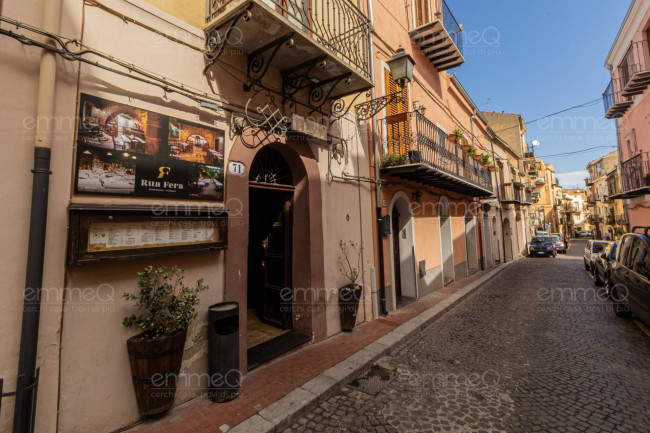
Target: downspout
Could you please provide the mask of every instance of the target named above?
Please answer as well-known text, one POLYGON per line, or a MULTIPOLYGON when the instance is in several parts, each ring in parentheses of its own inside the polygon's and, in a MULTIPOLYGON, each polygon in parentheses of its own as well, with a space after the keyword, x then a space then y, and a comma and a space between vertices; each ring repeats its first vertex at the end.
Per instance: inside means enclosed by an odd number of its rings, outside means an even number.
MULTIPOLYGON (((502 237, 503 259, 503 263, 507 263, 506 254, 505 234, 503 230, 503 215, 501 201, 499 184, 498 180, 498 176, 495 175, 497 187, 496 189, 497 193, 497 197, 499 204, 499 214, 501 223, 502 237)), ((495 156, 494 149, 494 143, 493 139, 490 139, 492 158, 496 162, 495 156)))
MULTIPOLYGON (((483 246, 483 233, 485 229, 482 226, 482 218, 480 218, 477 224, 478 228, 479 246, 481 253, 480 267, 482 270, 486 268, 485 252, 483 246)), ((471 117, 471 126, 472 142, 472 146, 474 146, 475 139, 474 132, 474 124, 476 117, 476 110, 475 108, 474 113, 471 117)), ((481 207, 481 203, 478 197, 475 200, 477 207, 477 219, 479 218, 481 207)))
MULTIPOLYGON (((33 178, 28 247, 22 323, 18 369, 16 402, 14 412, 13 433, 26 433, 32 431, 35 420, 36 400, 35 373, 37 356, 41 293, 45 247, 50 169, 51 141, 50 121, 54 112, 54 103, 56 72, 56 54, 52 51, 44 50, 41 54, 37 102, 37 127, 35 137, 33 178)), ((60 0, 44 0, 43 30, 57 34, 60 16, 60 0)), ((54 41, 48 39, 47 43, 54 46, 54 41)))
MULTIPOLYGON (((382 206, 379 163, 380 159, 379 152, 379 144, 376 138, 375 129, 377 122, 377 117, 375 113, 372 118, 372 139, 374 148, 375 168, 375 177, 376 211, 377 233, 379 264, 379 292, 381 315, 388 315, 386 304, 384 259, 383 238, 381 229, 382 225, 382 206)), ((375 80, 374 32, 374 23, 373 4, 372 0, 367 0, 369 17, 371 25, 370 38, 370 46, 371 78, 373 85, 371 92, 371 97, 374 101, 376 97, 375 80)))

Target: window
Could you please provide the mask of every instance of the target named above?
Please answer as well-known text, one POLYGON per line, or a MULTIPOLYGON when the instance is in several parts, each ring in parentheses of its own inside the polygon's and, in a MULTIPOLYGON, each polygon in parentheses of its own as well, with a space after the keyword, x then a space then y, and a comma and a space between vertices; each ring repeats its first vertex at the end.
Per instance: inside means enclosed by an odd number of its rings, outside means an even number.
POLYGON ((415 24, 416 28, 424 25, 429 22, 429 0, 414 0, 415 18, 416 23, 415 24))
MULTIPOLYGON (((407 84, 403 89, 404 95, 403 101, 392 101, 386 108, 386 119, 388 152, 406 155, 411 148, 411 135, 409 118, 407 113, 409 112, 409 95, 407 84)), ((399 91, 400 87, 393 79, 388 68, 384 69, 385 96, 399 91)))
POLYGON ((620 263, 624 266, 629 268, 629 264, 627 259, 634 239, 632 236, 625 236, 622 241, 617 260, 620 263))
POLYGON ((633 270, 636 263, 643 262, 647 269, 648 269, 647 265, 648 255, 647 249, 645 243, 640 239, 635 239, 631 252, 630 257, 630 264, 629 269, 633 270))

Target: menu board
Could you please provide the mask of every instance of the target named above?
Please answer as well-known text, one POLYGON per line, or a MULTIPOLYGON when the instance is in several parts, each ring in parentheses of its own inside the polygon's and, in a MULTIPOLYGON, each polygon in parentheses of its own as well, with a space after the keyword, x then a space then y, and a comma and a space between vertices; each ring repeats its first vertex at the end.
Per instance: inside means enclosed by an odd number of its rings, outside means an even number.
POLYGON ((91 223, 88 232, 88 251, 97 251, 120 250, 136 248, 144 248, 219 242, 219 231, 215 222, 207 221, 185 221, 179 222, 173 221, 132 223, 128 222, 116 223, 91 223))
POLYGON ((72 205, 70 209, 68 263, 74 265, 111 260, 125 260, 158 255, 214 251, 227 249, 228 212, 222 209, 196 209, 170 210, 162 215, 146 206, 136 206, 120 207, 96 205, 92 206, 72 205))

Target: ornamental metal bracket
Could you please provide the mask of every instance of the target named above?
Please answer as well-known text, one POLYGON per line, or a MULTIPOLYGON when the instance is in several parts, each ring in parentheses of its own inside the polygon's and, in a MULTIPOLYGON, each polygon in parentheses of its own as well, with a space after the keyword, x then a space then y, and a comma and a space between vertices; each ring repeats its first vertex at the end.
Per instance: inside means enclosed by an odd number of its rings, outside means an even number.
MULTIPOLYGON (((244 21, 249 21, 252 16, 250 10, 254 4, 251 3, 247 8, 233 18, 230 22, 227 29, 222 35, 221 30, 224 26, 216 28, 209 32, 206 32, 205 38, 204 57, 207 62, 203 70, 203 74, 205 75, 208 69, 213 65, 223 52, 227 43, 231 41, 234 29, 238 29, 236 26, 240 19, 244 21)), ((238 39, 234 42, 241 45, 242 36, 240 35, 238 39)))
POLYGON ((314 84, 313 80, 312 72, 317 68, 323 69, 327 68, 327 56, 321 56, 305 62, 289 70, 282 71, 282 94, 291 99, 297 92, 314 84))
POLYGON ((253 127, 259 129, 264 129, 269 130, 271 134, 276 134, 280 136, 285 136, 288 129, 289 120, 282 112, 281 104, 276 103, 275 97, 272 93, 265 89, 260 89, 246 102, 245 113, 247 122, 253 127), (253 114, 251 105, 256 103, 253 102, 257 95, 262 96, 265 102, 263 106, 258 105, 255 109, 255 113, 253 114))
POLYGON ((336 121, 346 116, 359 97, 363 94, 367 94, 367 91, 361 91, 348 103, 342 98, 332 100, 330 109, 331 117, 330 126, 336 121))
POLYGON ((399 91, 362 103, 356 105, 357 119, 360 120, 367 120, 371 118, 388 105, 394 102, 404 102, 404 96, 403 89, 399 91))
POLYGON ((282 46, 285 45, 289 48, 293 47, 294 43, 293 36, 295 34, 291 33, 275 40, 265 45, 250 53, 248 57, 247 74, 247 82, 244 86, 244 91, 248 92, 255 87, 265 88, 261 81, 268 71, 274 58, 282 46))
POLYGON ((334 90, 342 83, 346 86, 350 85, 351 79, 351 73, 347 73, 342 75, 334 77, 316 84, 312 84, 309 88, 308 100, 307 104, 312 110, 310 114, 317 112, 324 114, 322 108, 329 100, 331 103, 331 96, 334 90))

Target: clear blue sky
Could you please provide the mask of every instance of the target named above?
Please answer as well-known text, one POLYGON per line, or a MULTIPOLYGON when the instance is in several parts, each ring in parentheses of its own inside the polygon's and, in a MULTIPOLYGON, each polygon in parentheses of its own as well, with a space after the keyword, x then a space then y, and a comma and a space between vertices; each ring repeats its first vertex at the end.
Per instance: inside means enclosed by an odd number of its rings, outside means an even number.
MULTIPOLYGON (((487 110, 490 98, 490 110, 520 113, 527 122, 558 111, 593 100, 600 99, 594 105, 560 114, 544 121, 527 124, 527 141, 540 140, 540 146, 536 148, 536 155, 541 156, 573 151, 598 146, 616 146, 614 121, 604 119, 602 93, 609 82, 609 73, 604 67, 604 62, 630 4, 630 0, 446 0, 456 18, 464 27, 464 48, 466 63, 450 72, 456 74, 480 110, 487 110)), ((615 149, 603 148, 570 156, 543 158, 553 164, 563 187, 573 187, 583 175, 575 172, 584 171, 588 162, 615 149)))

